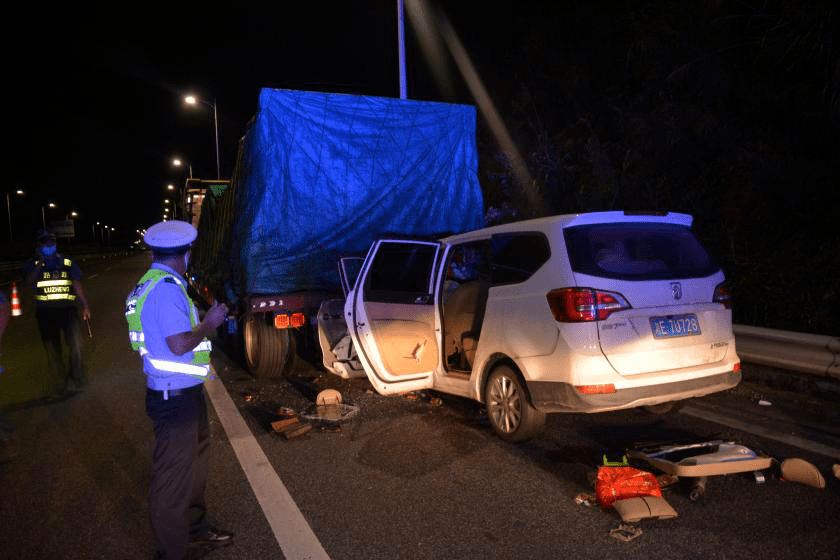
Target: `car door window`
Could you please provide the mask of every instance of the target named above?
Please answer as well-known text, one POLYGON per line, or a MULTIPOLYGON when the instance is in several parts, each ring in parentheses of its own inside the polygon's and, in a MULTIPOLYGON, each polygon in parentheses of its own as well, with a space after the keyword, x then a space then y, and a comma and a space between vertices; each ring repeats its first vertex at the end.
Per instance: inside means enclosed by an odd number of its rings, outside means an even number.
POLYGON ((391 242, 383 242, 378 249, 366 278, 364 288, 364 297, 366 301, 375 302, 413 304, 431 304, 431 281, 438 245, 391 242))
POLYGON ((354 287, 364 262, 364 258, 358 257, 345 257, 340 259, 339 264, 339 273, 343 292, 345 297, 354 287))

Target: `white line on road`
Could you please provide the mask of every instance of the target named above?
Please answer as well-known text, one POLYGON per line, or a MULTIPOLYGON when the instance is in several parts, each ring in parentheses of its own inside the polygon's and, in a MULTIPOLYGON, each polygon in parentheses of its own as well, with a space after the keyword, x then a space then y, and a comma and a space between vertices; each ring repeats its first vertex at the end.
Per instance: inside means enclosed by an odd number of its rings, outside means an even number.
POLYGON ((794 435, 779 433, 767 428, 749 423, 714 412, 689 405, 685 405, 680 411, 683 414, 730 427, 742 431, 777 441, 808 451, 836 459, 840 459, 840 449, 816 442, 794 435))
POLYGON ((221 380, 217 378, 205 381, 205 387, 216 412, 238 459, 280 547, 287 560, 329 560, 329 557, 251 432, 228 393, 221 380))

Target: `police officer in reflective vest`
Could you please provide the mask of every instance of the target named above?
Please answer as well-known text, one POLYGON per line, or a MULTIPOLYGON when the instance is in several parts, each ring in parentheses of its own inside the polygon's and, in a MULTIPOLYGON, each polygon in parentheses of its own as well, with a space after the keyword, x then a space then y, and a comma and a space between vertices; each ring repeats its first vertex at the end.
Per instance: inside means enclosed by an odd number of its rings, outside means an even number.
POLYGON ((56 245, 56 236, 50 232, 42 229, 37 234, 37 257, 24 264, 23 274, 27 284, 33 287, 36 303, 36 319, 49 364, 58 378, 58 393, 62 394, 69 390, 72 381, 76 390, 81 390, 86 382, 83 360, 83 338, 76 304, 77 300, 82 306, 82 317, 87 321, 90 317, 90 312, 81 283, 82 272, 73 260, 58 253, 56 245), (70 358, 69 371, 62 359, 62 332, 69 351, 70 358))
POLYGON ((174 220, 157 223, 144 234, 144 242, 152 249, 153 263, 127 298, 125 311, 132 348, 140 353, 147 381, 146 410, 154 425, 155 439, 149 500, 150 514, 156 549, 155 558, 178 559, 198 557, 209 549, 230 544, 233 537, 231 533, 213 527, 207 517, 204 495, 208 469, 209 425, 203 384, 210 374, 211 343, 207 338, 224 320, 228 311, 224 304, 214 304, 200 322, 196 307, 188 295, 185 277, 191 246, 197 235, 196 229, 188 223, 174 220))

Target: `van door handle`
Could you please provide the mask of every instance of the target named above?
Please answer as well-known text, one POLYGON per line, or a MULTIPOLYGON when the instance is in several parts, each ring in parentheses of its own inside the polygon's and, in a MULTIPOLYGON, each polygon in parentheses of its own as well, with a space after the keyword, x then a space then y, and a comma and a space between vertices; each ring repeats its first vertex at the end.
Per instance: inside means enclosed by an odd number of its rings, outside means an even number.
POLYGON ((428 303, 429 299, 429 295, 425 295, 421 296, 418 296, 414 301, 415 304, 424 304, 428 303))

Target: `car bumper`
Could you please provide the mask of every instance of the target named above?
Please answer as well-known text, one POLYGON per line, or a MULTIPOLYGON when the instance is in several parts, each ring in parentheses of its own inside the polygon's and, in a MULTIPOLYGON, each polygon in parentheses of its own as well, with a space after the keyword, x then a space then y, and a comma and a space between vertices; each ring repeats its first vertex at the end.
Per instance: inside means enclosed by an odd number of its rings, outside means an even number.
POLYGON ((742 378, 740 370, 675 382, 621 389, 609 394, 583 394, 568 383, 558 382, 534 381, 527 382, 532 404, 539 410, 547 413, 566 412, 581 412, 590 413, 624 409, 697 397, 729 389, 738 385, 742 378))

